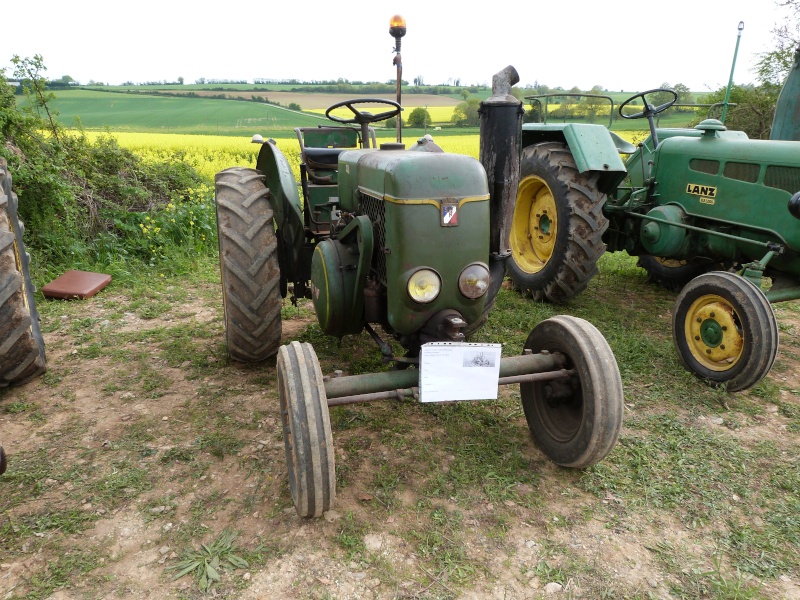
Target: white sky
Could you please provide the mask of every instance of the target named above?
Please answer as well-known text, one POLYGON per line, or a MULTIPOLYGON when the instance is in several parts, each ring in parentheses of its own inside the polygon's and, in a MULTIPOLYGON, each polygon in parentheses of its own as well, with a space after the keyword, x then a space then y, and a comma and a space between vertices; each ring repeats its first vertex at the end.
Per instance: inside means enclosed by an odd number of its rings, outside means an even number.
POLYGON ((85 84, 91 79, 112 84, 176 79, 181 75, 189 84, 201 77, 212 79, 297 78, 393 81, 397 72, 392 64, 394 41, 388 33, 389 18, 398 12, 406 18, 408 31, 402 42, 403 78, 409 82, 421 75, 426 85, 460 79, 461 84, 490 83, 492 74, 511 64, 518 69, 522 85, 536 81, 549 85, 587 89, 598 83, 610 90, 639 91, 660 86, 661 82, 682 83, 697 92, 727 85, 739 21, 745 21, 734 79, 738 84, 753 81, 755 54, 772 49, 772 27, 786 15, 772 0, 689 0, 612 2, 601 0, 458 1, 416 0, 345 0, 337 2, 313 0, 207 1, 140 0, 124 3, 102 0, 20 0, 4 3, 4 25, 0 39, 0 65, 11 76, 10 57, 42 54, 50 79, 68 75, 85 84))

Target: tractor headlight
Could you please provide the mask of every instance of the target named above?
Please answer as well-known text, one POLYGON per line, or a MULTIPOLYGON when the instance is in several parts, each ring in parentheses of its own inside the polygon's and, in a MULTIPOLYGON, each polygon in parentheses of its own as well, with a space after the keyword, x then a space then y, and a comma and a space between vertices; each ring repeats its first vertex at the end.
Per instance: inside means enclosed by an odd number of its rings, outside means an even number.
POLYGON ((430 269, 420 269, 411 275, 407 285, 408 293, 413 300, 419 303, 429 303, 436 299, 441 289, 441 280, 438 274, 434 271, 430 269))
POLYGON ((487 291, 489 286, 490 278, 489 269, 483 264, 477 262, 466 267, 461 273, 458 280, 459 288, 460 292, 466 297, 472 299, 476 299, 484 295, 487 291))

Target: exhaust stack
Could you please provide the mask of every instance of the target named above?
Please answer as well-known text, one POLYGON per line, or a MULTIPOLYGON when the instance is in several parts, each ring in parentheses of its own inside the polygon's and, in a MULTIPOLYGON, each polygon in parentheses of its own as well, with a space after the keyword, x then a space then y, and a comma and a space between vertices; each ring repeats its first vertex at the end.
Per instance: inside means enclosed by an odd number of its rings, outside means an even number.
POLYGON ((511 87, 520 81, 516 68, 510 65, 493 76, 492 96, 480 104, 480 160, 487 174, 490 197, 490 264, 491 282, 486 301, 491 301, 499 290, 505 275, 505 262, 510 254, 509 241, 510 228, 519 179, 519 163, 521 148, 521 127, 523 112, 522 103, 511 94, 511 87))

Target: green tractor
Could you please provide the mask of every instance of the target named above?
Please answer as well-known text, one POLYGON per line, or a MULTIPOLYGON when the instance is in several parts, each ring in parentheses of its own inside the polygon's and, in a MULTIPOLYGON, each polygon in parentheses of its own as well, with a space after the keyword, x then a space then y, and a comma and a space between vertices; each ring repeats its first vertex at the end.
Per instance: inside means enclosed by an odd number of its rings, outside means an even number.
MULTIPOLYGON (((509 92, 518 77, 512 66, 494 76, 493 96, 482 104, 481 161, 462 155, 444 153, 430 138, 422 138, 407 151, 399 142, 376 145, 371 124, 398 115, 402 107, 394 102, 366 98, 331 105, 326 114, 337 124, 296 130, 301 156, 299 185, 286 158, 273 141, 253 140, 262 143, 255 169, 231 168, 216 175, 216 195, 227 346, 232 359, 259 362, 277 353, 278 386, 290 491, 296 510, 300 516, 318 516, 332 507, 335 499, 334 451, 328 407, 372 400, 419 397, 420 376, 426 370, 425 345, 443 343, 457 349, 467 346, 465 338, 482 325, 504 278, 507 232, 517 177, 521 105, 509 92), (281 345, 281 305, 286 297, 311 299, 322 331, 335 338, 367 331, 393 370, 357 376, 324 377, 312 345, 297 342, 281 345), (389 337, 405 350, 402 356, 395 356, 389 337)), ((538 324, 528 336, 522 355, 501 359, 494 383, 520 383, 523 407, 533 439, 548 457, 563 466, 584 467, 603 459, 615 445, 622 423, 623 391, 614 355, 602 335, 584 320, 560 315, 538 324)), ((475 364, 487 362, 481 354, 475 364)))
MULTIPOLYGON (((672 316, 673 339, 683 366, 698 376, 734 391, 750 388, 768 374, 778 351, 778 326, 770 303, 800 298, 800 149, 798 141, 750 140, 744 132, 728 130, 721 121, 709 118, 690 129, 658 128, 654 118, 677 102, 673 90, 653 89, 633 96, 619 106, 619 115, 626 119, 648 119, 650 135, 635 147, 601 125, 574 123, 531 123, 523 125, 519 186, 510 235, 512 256, 507 269, 517 289, 530 291, 535 298, 562 303, 582 291, 597 272, 597 261, 605 250, 624 251, 637 257, 651 279, 672 289, 679 289, 672 316), (765 277, 771 280, 769 291, 763 291, 765 277)), ((775 119, 784 140, 799 139, 795 105, 800 79, 796 62, 782 93, 775 119)))

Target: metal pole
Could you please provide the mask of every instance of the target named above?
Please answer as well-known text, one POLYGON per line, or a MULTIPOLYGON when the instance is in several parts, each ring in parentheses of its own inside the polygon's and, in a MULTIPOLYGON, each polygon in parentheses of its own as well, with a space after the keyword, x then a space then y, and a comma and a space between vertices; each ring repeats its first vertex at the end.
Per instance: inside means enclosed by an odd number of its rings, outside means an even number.
POLYGON ((720 121, 724 123, 726 117, 730 96, 731 90, 733 83, 733 79, 736 62, 742 31, 744 27, 744 22, 740 20, 738 27, 737 39, 735 49, 730 75, 725 97, 723 104, 723 108, 720 121))
MULTIPOLYGON (((400 50, 401 42, 400 38, 396 38, 397 41, 395 51, 396 53, 393 62, 396 66, 396 102, 401 105, 402 68, 402 60, 400 50)), ((402 114, 397 114, 396 133, 396 142, 402 142, 402 114)))

